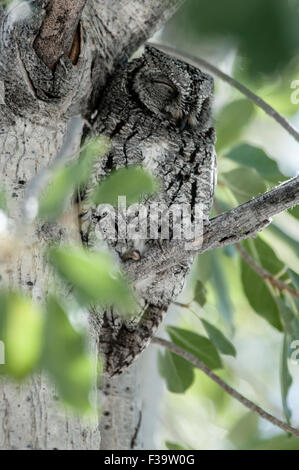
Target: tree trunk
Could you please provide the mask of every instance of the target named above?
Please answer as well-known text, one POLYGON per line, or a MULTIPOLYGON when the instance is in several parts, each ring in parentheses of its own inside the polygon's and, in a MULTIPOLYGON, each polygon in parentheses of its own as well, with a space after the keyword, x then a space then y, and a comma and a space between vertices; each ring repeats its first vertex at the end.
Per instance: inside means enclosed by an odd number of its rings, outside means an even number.
MULTIPOLYGON (((8 131, 0 134, 0 165, 3 185, 7 196, 11 198, 10 217, 17 222, 16 238, 20 230, 25 241, 20 247, 12 246, 13 251, 7 253, 8 259, 0 265, 2 282, 10 288, 15 288, 29 291, 35 300, 42 301, 50 286, 52 275, 49 267, 44 260, 43 251, 47 242, 61 240, 66 241, 74 238, 74 230, 70 230, 70 226, 62 223, 50 225, 41 225, 33 229, 26 221, 20 208, 24 205, 28 183, 42 168, 50 165, 61 147, 66 125, 66 121, 46 120, 42 124, 29 122, 27 119, 17 118, 15 125, 10 125, 8 131)), ((25 384, 14 384, 1 381, 0 419, 2 426, 0 436, 0 449, 98 449, 100 441, 98 422, 90 423, 84 422, 65 413, 59 403, 57 394, 52 384, 43 376, 35 376, 25 384)), ((77 148, 80 143, 80 134, 77 139, 77 148)), ((11 234, 13 244, 14 233, 11 234)))
MULTIPOLYGON (((119 62, 130 55, 174 12, 181 0, 125 0, 120 3, 116 0, 91 1, 85 6, 81 19, 82 0, 62 3, 57 0, 38 0, 32 3, 32 12, 27 3, 6 12, 0 7, 0 166, 2 177, 2 186, 11 201, 9 215, 14 224, 11 234, 11 245, 0 265, 2 284, 14 288, 21 288, 31 293, 34 299, 42 302, 51 282, 51 270, 44 260, 43 251, 48 242, 79 240, 78 222, 74 216, 71 226, 62 220, 57 223, 40 225, 33 228, 30 224, 30 211, 34 210, 27 198, 29 183, 38 173, 51 165, 63 147, 69 118, 76 114, 91 115, 108 76, 119 62), (61 35, 53 46, 52 28, 55 23, 55 14, 63 5, 65 9, 67 33, 61 35), (20 246, 14 246, 20 231, 24 240, 20 246), (74 39, 70 42, 72 27, 74 39)), ((141 410, 138 383, 138 367, 136 365, 119 377, 105 381, 103 395, 103 420, 99 426, 99 418, 90 423, 70 415, 60 406, 56 391, 44 376, 36 376, 23 385, 1 381, 0 423, 0 449, 99 449, 102 433, 102 449, 131 449, 140 447, 141 410)), ((80 131, 72 143, 72 152, 79 150, 81 135, 80 131)), ((91 333, 91 346, 96 347, 91 333)))

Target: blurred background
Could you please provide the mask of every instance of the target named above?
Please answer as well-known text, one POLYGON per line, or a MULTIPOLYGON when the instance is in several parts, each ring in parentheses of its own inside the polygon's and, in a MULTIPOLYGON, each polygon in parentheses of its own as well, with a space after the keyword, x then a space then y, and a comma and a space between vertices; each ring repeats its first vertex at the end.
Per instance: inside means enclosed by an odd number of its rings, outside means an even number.
MULTIPOLYGON (((291 99, 296 80, 299 80, 299 0, 250 0, 244 3, 237 0, 187 0, 185 4, 154 40, 174 46, 195 56, 204 58, 248 87, 290 120, 299 129, 299 103, 291 99)), ((241 258, 233 246, 200 256, 195 264, 189 283, 182 297, 184 301, 192 299, 193 286, 199 278, 207 288, 207 303, 202 307, 198 306, 197 313, 222 330, 237 349, 236 357, 225 356, 223 360, 225 367, 218 374, 240 392, 272 414, 285 420, 287 414, 293 426, 299 426, 299 364, 293 364, 286 358, 292 379, 288 384, 288 405, 286 399, 284 376, 286 368, 282 361, 283 335, 255 312, 250 303, 241 274, 241 258)), ((193 384, 183 393, 172 393, 167 390, 165 382, 159 375, 157 346, 151 346, 142 359, 144 363, 144 396, 145 448, 224 449, 299 449, 299 440, 283 433, 266 421, 260 419, 226 394, 199 371, 195 372, 193 384)), ((215 79, 214 116, 218 139, 217 148, 219 171, 219 183, 216 195, 219 210, 231 208, 262 192, 262 182, 269 189, 276 181, 260 181, 260 175, 252 168, 236 166, 237 156, 246 153, 266 155, 276 161, 282 178, 295 175, 299 168, 298 144, 286 131, 238 92, 222 81, 215 79)), ((299 275, 298 248, 299 229, 298 210, 275 217, 272 225, 258 237, 265 249, 267 260, 275 259, 299 275)), ((178 326, 203 334, 202 324, 189 310, 172 307, 168 314, 166 324, 178 326)), ((298 304, 293 303, 294 310, 298 316, 298 304)), ((159 335, 165 335, 163 327, 159 335)))

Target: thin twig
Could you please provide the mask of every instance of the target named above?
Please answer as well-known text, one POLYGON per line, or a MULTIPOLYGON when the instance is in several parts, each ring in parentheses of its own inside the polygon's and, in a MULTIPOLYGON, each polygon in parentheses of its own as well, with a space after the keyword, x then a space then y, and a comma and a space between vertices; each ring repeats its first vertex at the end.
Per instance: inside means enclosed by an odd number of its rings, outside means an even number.
POLYGON ((299 292, 284 282, 277 279, 270 273, 264 269, 258 264, 256 262, 238 242, 236 245, 236 248, 238 250, 242 257, 246 262, 258 275, 264 279, 269 281, 273 286, 282 291, 286 290, 295 297, 299 298, 299 292))
POLYGON ((169 53, 179 59, 185 61, 197 67, 202 67, 240 91, 244 95, 253 102, 267 114, 275 120, 299 143, 299 132, 295 129, 291 123, 261 98, 233 78, 223 72, 215 66, 211 64, 203 58, 196 57, 187 53, 165 44, 157 43, 148 43, 151 45, 165 52, 169 53))
POLYGON ((290 433, 299 439, 299 430, 278 419, 239 393, 220 378, 209 368, 205 364, 192 354, 176 345, 162 338, 154 337, 151 342, 166 348, 173 353, 185 359, 203 372, 212 380, 220 386, 223 390, 250 410, 254 412, 274 425, 280 428, 284 431, 290 433))

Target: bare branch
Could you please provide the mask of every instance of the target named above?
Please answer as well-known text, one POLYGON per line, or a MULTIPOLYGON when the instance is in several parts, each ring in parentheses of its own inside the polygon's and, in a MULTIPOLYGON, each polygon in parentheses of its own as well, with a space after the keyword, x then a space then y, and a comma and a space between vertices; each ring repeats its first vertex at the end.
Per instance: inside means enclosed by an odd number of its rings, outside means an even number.
POLYGON ((299 298, 299 292, 284 282, 277 279, 270 273, 264 269, 258 264, 255 261, 239 243, 236 243, 236 249, 238 250, 242 257, 248 264, 258 275, 264 279, 269 281, 273 286, 282 291, 286 290, 295 297, 299 298))
POLYGON ((181 51, 168 45, 154 42, 152 45, 165 52, 169 53, 179 59, 187 62, 196 67, 202 67, 240 91, 244 95, 253 102, 267 114, 275 120, 299 143, 299 132, 293 127, 291 123, 273 108, 261 98, 233 78, 223 72, 215 66, 206 61, 205 59, 193 56, 186 52, 181 51))
MULTIPOLYGON (((204 231, 202 239, 194 241, 194 254, 199 254, 220 247, 236 243, 253 236, 271 223, 271 217, 293 207, 299 203, 299 175, 283 183, 277 187, 250 201, 220 215, 211 219, 204 231)), ((181 244, 174 241, 167 246, 163 246, 163 251, 159 259, 153 259, 151 265, 152 273, 162 272, 182 263, 190 256, 190 252, 183 249, 181 244)), ((135 275, 139 280, 146 277, 148 273, 148 264, 141 259, 139 266, 135 266, 135 275)))
POLYGON ((203 245, 199 252, 203 252, 217 247, 237 242, 246 238, 259 231, 270 223, 271 217, 293 207, 299 203, 299 175, 283 183, 277 187, 252 200, 218 216, 212 219, 204 234, 204 238, 203 245))
POLYGON ((38 36, 35 41, 34 46, 37 54, 44 63, 52 70, 60 58, 64 54, 70 57, 73 63, 76 63, 80 50, 80 41, 78 25, 82 12, 87 0, 50 0, 46 7, 46 14, 38 36))
POLYGON ((299 430, 278 419, 239 393, 220 378, 200 360, 192 354, 172 343, 161 338, 154 337, 151 342, 166 348, 173 353, 185 359, 199 369, 218 385, 227 393, 246 407, 271 423, 286 432, 290 433, 299 439, 299 430))

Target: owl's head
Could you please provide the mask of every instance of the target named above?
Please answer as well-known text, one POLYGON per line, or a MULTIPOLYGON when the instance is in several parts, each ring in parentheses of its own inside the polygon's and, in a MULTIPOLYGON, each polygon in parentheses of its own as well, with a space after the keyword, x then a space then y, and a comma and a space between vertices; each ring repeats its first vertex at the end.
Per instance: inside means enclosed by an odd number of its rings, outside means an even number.
POLYGON ((181 130, 187 128, 202 132, 208 130, 211 125, 210 119, 211 113, 211 101, 213 96, 214 84, 212 77, 189 65, 173 58, 150 46, 146 46, 144 54, 142 58, 136 61, 136 66, 132 84, 133 90, 142 104, 156 116, 161 119, 170 121, 181 130))

